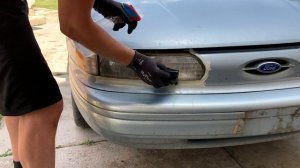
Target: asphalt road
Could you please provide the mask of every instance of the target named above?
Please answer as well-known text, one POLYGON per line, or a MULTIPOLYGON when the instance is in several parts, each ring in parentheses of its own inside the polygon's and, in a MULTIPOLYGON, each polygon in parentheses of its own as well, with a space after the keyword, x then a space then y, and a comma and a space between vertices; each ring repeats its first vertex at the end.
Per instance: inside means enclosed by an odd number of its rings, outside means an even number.
MULTIPOLYGON (((59 125, 56 144, 57 168, 161 168, 159 167, 168 168, 300 168, 300 136, 296 136, 292 138, 278 141, 249 145, 221 148, 182 150, 149 150, 129 148, 112 143, 103 137, 96 134, 90 129, 82 129, 75 126, 72 115, 71 104, 70 89, 66 72, 67 63, 67 55, 65 43, 65 38, 59 31, 57 16, 57 12, 41 9, 36 12, 47 16, 47 25, 33 27, 35 34, 47 61, 58 82, 64 98, 65 106, 59 125)), ((0 157, 0 168, 12 168, 12 156, 2 156, 6 154, 10 155, 10 145, 7 132, 4 123, 0 127, 0 157)))

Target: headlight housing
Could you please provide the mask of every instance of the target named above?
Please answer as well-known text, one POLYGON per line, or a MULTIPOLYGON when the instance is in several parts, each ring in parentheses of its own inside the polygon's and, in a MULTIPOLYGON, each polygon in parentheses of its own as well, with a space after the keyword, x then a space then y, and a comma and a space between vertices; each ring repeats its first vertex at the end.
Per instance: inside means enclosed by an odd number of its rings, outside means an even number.
MULTIPOLYGON (((187 52, 172 52, 150 51, 145 51, 147 52, 139 51, 146 55, 157 59, 168 67, 179 70, 179 74, 178 81, 188 81, 201 80, 205 73, 205 67, 201 60, 193 55, 187 52)), ((128 79, 138 79, 134 71, 124 65, 110 60, 104 57, 100 56, 99 63, 99 70, 100 76, 113 78, 128 79)))

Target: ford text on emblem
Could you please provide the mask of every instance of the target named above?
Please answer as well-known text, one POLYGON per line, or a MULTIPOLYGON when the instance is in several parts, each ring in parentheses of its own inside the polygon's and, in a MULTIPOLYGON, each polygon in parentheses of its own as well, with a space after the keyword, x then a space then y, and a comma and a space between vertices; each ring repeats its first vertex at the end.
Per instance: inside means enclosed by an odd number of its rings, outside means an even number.
POLYGON ((257 69, 257 71, 261 72, 259 73, 270 74, 275 73, 281 70, 282 66, 278 63, 276 62, 271 61, 267 62, 263 62, 258 65, 256 69, 257 69))

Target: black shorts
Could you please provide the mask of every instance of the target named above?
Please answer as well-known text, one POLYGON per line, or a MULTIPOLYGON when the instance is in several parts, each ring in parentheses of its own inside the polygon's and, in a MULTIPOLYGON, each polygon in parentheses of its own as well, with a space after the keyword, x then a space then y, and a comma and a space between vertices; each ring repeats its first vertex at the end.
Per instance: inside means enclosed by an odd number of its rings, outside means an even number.
POLYGON ((44 58, 36 41, 28 19, 28 8, 25 0, 0 0, 0 114, 7 116, 19 116, 51 105, 61 100, 62 98, 59 88, 44 58))

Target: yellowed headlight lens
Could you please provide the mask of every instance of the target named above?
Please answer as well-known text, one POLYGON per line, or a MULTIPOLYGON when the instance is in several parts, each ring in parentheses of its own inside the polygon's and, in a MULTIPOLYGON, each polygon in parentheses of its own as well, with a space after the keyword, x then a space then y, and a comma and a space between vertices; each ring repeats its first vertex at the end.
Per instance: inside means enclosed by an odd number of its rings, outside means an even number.
MULTIPOLYGON (((181 81, 186 81, 201 80, 205 72, 205 68, 200 60, 194 56, 188 53, 157 53, 152 52, 150 53, 144 52, 142 53, 146 55, 157 59, 168 67, 174 69, 178 69, 179 71, 179 76, 178 80, 181 81)), ((100 57, 100 61, 99 65, 100 69, 100 76, 106 77, 126 79, 136 79, 138 78, 133 71, 124 65, 110 60, 104 57, 100 57)))

